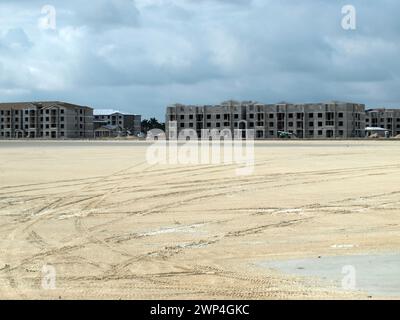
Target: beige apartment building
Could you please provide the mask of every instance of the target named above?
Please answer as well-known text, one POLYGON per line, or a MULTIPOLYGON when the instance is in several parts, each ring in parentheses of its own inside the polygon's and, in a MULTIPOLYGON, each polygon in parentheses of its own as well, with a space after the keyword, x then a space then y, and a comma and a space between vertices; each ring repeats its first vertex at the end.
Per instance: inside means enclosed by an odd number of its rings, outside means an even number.
POLYGON ((169 136, 168 130, 170 121, 176 121, 178 133, 184 129, 194 129, 200 138, 202 129, 216 129, 220 130, 227 129, 232 130, 245 128, 254 130, 256 139, 279 138, 279 132, 289 132, 298 138, 317 139, 333 139, 360 138, 365 136, 365 105, 345 102, 314 103, 306 104, 293 104, 284 102, 276 104, 265 104, 249 101, 242 102, 232 101, 227 101, 217 105, 209 105, 201 106, 176 104, 167 107, 166 116, 166 124, 167 136, 169 136))
POLYGON ((93 138, 93 109, 89 107, 76 105, 63 102, 56 101, 54 102, 32 102, 10 103, 0 103, 0 139, 25 138, 38 138, 51 139, 74 138, 93 138))
POLYGON ((390 136, 396 136, 400 134, 400 109, 388 109, 383 108, 379 109, 370 109, 366 111, 366 126, 372 128, 382 128, 388 131, 390 136))

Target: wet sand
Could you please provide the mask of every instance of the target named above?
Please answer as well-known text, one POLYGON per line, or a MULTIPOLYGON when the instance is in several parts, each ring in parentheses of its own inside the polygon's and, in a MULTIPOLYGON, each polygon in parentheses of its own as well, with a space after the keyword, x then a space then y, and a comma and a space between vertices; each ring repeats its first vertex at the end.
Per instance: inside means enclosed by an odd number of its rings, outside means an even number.
POLYGON ((249 176, 236 176, 235 165, 148 165, 145 156, 147 144, 139 142, 23 142, 2 141, 0 147, 0 298, 55 299, 82 298, 139 299, 316 299, 337 298, 353 299, 380 298, 382 292, 345 291, 330 281, 271 267, 259 266, 260 263, 336 256, 373 255, 385 252, 398 252, 400 245, 399 229, 400 219, 400 145, 394 141, 277 141, 255 143, 255 172, 249 176), (55 288, 46 287, 42 282, 48 275, 42 266, 51 266, 55 272, 55 288))

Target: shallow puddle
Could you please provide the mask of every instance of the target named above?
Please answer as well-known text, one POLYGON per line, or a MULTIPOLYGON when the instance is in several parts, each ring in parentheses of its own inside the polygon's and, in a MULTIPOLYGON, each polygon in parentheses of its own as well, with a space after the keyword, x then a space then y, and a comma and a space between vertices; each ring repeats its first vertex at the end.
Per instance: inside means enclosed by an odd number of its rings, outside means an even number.
POLYGON ((339 289, 364 291, 374 296, 400 296, 400 253, 392 253, 390 254, 358 255, 344 256, 336 256, 315 258, 294 260, 276 261, 261 262, 259 265, 286 273, 307 277, 317 277, 324 280, 332 281, 339 289))

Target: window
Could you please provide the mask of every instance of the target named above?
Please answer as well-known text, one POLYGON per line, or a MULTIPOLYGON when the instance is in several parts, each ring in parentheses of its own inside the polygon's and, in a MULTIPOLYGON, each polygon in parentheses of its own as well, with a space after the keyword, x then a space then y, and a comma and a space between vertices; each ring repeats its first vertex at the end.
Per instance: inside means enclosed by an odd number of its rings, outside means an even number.
POLYGON ((318 122, 318 126, 321 127, 323 126, 323 123, 322 122, 318 122))
POLYGON ((273 119, 274 118, 274 114, 269 114, 269 119, 273 119))
POLYGON ((288 125, 289 127, 293 127, 293 122, 289 122, 288 125))
POLYGON ((343 113, 341 111, 339 114, 338 112, 338 117, 341 118, 343 118, 343 113))
POLYGON ((339 126, 343 126, 343 121, 339 121, 338 124, 339 126))
POLYGON ((313 130, 309 130, 309 135, 312 136, 314 135, 314 131, 313 130))
POLYGON ((230 126, 230 123, 228 122, 224 122, 224 126, 226 127, 230 126))
POLYGON ((250 128, 253 128, 254 126, 254 122, 250 122, 249 125, 250 128))
POLYGON ((293 118, 293 113, 289 113, 288 116, 288 118, 293 118))
POLYGON ((211 115, 209 113, 207 116, 207 119, 211 119, 211 115))
MULTIPOLYGON (((49 114, 49 110, 46 110, 46 114, 49 114)), ((48 133, 47 134, 48 136, 48 133)))
POLYGON ((191 115, 189 115, 189 119, 192 120, 194 119, 194 117, 191 113, 191 115))
POLYGON ((211 123, 207 123, 207 127, 210 128, 211 127, 211 123))
POLYGON ((194 124, 193 126, 193 123, 189 123, 189 127, 192 128, 193 128, 194 124))
POLYGON ((64 117, 60 117, 60 121, 64 121, 64 117))
POLYGON ((64 114, 64 109, 61 109, 60 112, 62 114, 64 114))
POLYGON ((218 113, 216 116, 216 119, 220 119, 221 117, 220 113, 219 115, 218 113))
POLYGON ((322 135, 323 133, 323 131, 322 130, 318 130, 318 135, 322 135))
POLYGON ((238 119, 239 117, 239 115, 238 114, 234 114, 234 119, 238 119))
POLYGON ((314 118, 314 114, 313 113, 309 113, 309 118, 314 118))
POLYGON ((313 122, 309 122, 309 126, 312 127, 314 126, 314 123, 313 122))
POLYGON ((218 121, 216 124, 216 127, 220 127, 220 123, 218 121))
POLYGON ((323 116, 323 114, 322 113, 318 113, 318 118, 322 118, 323 116))
POLYGON ((184 115, 180 115, 180 119, 183 120, 185 119, 185 116, 184 115))
POLYGON ((254 119, 254 114, 249 114, 249 118, 252 119, 254 119))
POLYGON ((184 127, 184 123, 181 123, 180 126, 182 129, 184 127))
POLYGON ((269 126, 272 127, 274 127, 274 122, 269 122, 269 126))

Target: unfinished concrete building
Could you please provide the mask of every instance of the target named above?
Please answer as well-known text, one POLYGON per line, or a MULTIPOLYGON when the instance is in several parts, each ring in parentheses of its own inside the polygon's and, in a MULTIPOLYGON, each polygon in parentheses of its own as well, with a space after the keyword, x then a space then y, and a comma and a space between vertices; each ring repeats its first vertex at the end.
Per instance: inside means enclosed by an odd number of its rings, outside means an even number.
POLYGON ((128 131, 132 134, 136 135, 141 133, 141 115, 134 114, 130 114, 114 110, 104 109, 95 109, 94 112, 94 128, 95 130, 101 127, 109 125, 122 127, 123 129, 128 131))
POLYGON ((389 136, 396 136, 400 134, 400 109, 389 109, 381 108, 379 109, 370 109, 366 111, 366 126, 373 128, 380 128, 385 129, 389 132, 389 136))
POLYGON ((11 103, 0 103, 0 139, 25 138, 40 138, 51 139, 74 138, 93 138, 93 109, 89 107, 76 105, 63 102, 56 101, 54 102, 33 102, 11 103))
POLYGON ((337 102, 302 104, 293 104, 284 102, 276 104, 265 104, 249 101, 240 102, 234 101, 227 101, 217 105, 209 105, 201 106, 176 104, 167 107, 166 122, 167 136, 170 121, 176 121, 178 132, 184 129, 194 129, 200 138, 202 129, 232 129, 254 129, 256 139, 279 138, 279 132, 289 132, 298 138, 319 139, 333 139, 360 138, 365 136, 365 105, 342 102, 337 102))

